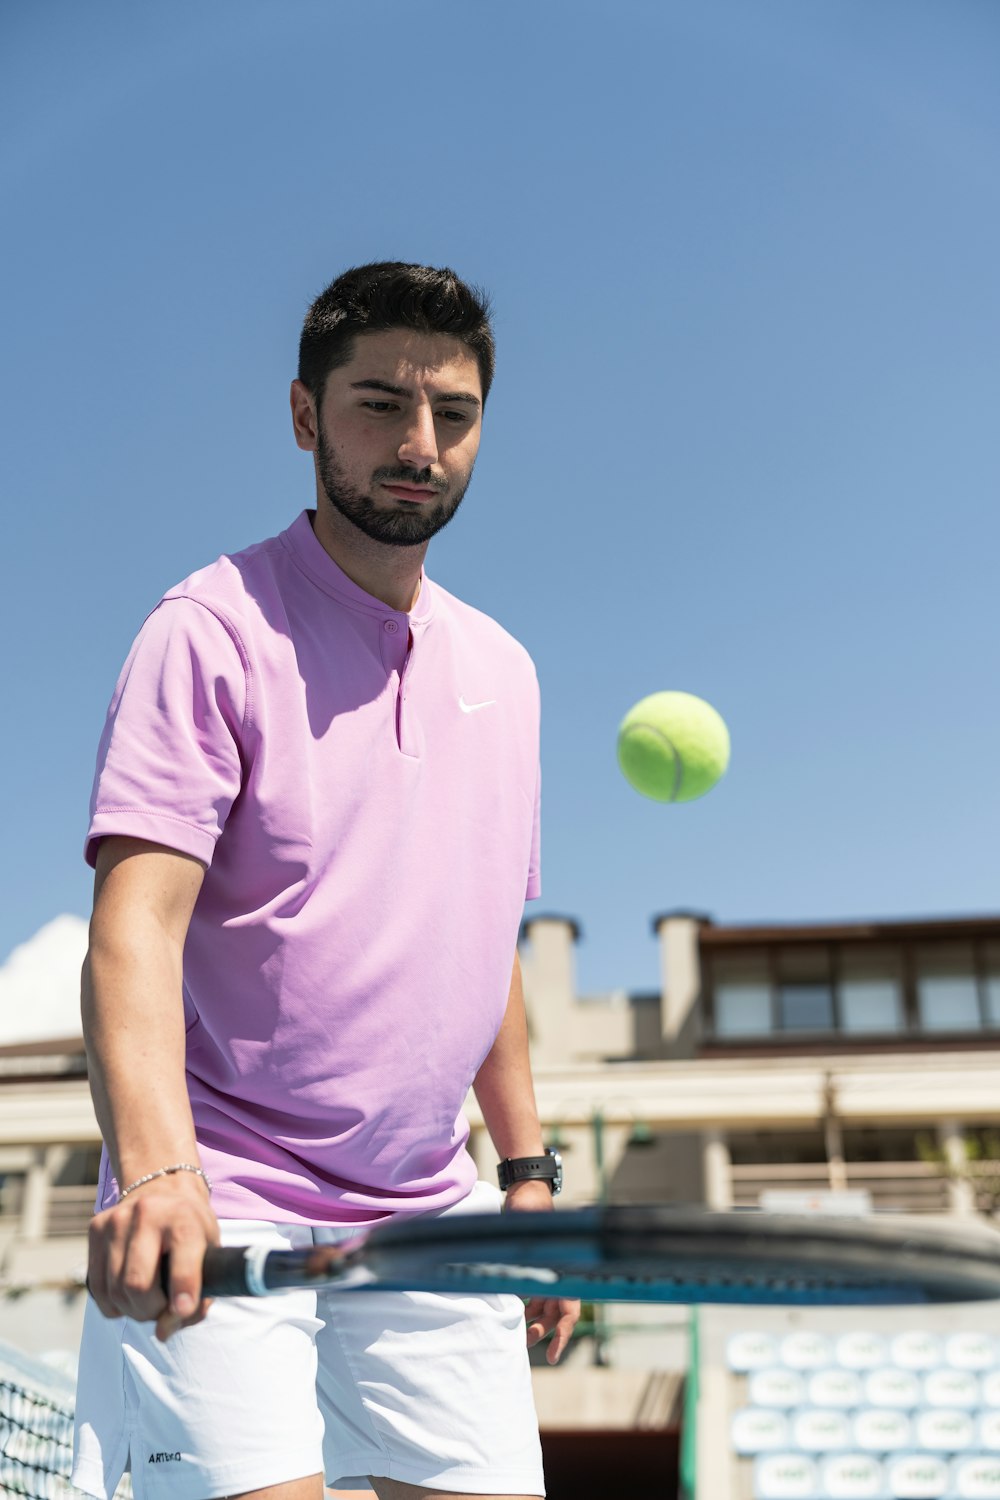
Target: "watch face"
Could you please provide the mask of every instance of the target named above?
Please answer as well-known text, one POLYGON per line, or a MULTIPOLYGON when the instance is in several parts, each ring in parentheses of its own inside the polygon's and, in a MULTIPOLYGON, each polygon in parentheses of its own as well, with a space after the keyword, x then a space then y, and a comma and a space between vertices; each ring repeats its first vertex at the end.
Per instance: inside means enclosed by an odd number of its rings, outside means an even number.
POLYGON ((546 1153, 552 1160, 556 1169, 555 1174, 551 1182, 553 1197, 561 1191, 563 1184, 563 1168, 561 1155, 558 1151, 552 1148, 546 1148, 546 1153))

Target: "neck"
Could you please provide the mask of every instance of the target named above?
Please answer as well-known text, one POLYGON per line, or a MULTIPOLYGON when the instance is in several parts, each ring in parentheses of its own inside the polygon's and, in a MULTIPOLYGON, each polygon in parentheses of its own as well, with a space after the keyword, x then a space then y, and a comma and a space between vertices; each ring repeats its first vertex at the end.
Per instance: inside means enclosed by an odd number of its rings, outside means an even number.
POLYGON ((427 550, 428 542, 408 547, 393 547, 368 537, 344 517, 322 496, 318 496, 313 521, 313 530, 324 549, 350 580, 366 592, 397 611, 410 612, 419 596, 423 561, 427 550))

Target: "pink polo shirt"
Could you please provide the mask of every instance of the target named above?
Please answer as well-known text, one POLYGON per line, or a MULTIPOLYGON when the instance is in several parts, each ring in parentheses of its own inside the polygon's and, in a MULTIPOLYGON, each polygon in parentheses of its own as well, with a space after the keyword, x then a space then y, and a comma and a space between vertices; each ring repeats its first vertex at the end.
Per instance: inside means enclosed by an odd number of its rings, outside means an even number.
MULTIPOLYGON (((524 898, 538 896, 539 702, 534 668, 525 650, 496 623, 425 579, 410 615, 393 610, 352 583, 323 550, 304 511, 286 532, 195 573, 165 597, 146 621, 122 671, 101 740, 87 851, 92 863, 100 837, 113 834, 151 840, 194 856, 207 867, 183 954, 188 1084, 201 1153, 219 1215, 303 1222, 367 1222, 392 1212, 438 1209, 463 1198, 474 1180, 462 1103, 503 1019, 524 898)), ((113 1201, 116 1187, 105 1169, 101 1201, 113 1201)))

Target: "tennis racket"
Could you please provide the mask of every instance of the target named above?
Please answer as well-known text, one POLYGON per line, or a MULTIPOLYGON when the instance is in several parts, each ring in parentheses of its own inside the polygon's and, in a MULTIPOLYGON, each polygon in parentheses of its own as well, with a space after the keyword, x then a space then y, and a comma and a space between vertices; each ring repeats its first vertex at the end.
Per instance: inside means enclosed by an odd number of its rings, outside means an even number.
POLYGON ((691 1304, 907 1304, 1000 1298, 1000 1234, 988 1229, 953 1231, 930 1226, 770 1214, 756 1210, 719 1212, 696 1209, 636 1206, 493 1215, 459 1215, 389 1222, 343 1244, 285 1251, 258 1247, 209 1249, 204 1260, 205 1295, 262 1295, 296 1287, 486 1293, 507 1292, 526 1297, 577 1297, 591 1301, 633 1301, 691 1304))

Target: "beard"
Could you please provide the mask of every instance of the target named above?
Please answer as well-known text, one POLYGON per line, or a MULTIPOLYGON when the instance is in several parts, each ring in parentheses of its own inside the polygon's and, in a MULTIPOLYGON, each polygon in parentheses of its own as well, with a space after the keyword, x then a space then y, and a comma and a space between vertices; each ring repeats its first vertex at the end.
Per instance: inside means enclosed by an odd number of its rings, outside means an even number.
MULTIPOLYGON (((398 502, 399 509, 380 509, 370 496, 353 486, 320 429, 317 436, 316 449, 317 465, 322 488, 331 505, 349 522, 370 539, 390 546, 407 547, 425 544, 453 518, 468 487, 470 474, 458 490, 440 501, 398 502)), ((440 487, 440 482, 433 478, 429 469, 418 471, 402 466, 387 466, 372 472, 371 487, 383 482, 414 484, 429 487, 440 487)))

